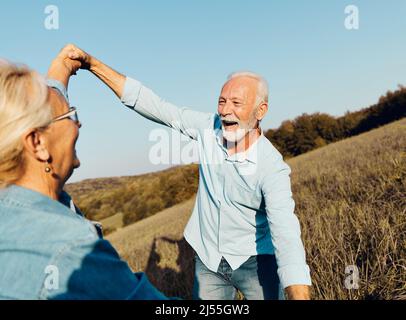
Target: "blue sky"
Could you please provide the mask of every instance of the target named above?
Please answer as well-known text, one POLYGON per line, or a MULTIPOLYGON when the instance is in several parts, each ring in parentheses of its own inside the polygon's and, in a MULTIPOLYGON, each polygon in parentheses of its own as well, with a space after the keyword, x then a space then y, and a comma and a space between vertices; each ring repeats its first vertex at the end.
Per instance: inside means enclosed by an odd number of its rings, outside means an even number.
MULTIPOLYGON (((44 74, 51 60, 66 43, 74 43, 118 70, 143 82, 162 97, 180 106, 188 106, 201 111, 214 112, 220 89, 228 74, 237 70, 251 70, 263 74, 270 82, 270 109, 262 125, 264 129, 278 127, 283 120, 291 119, 303 113, 324 112, 334 115, 342 115, 348 110, 356 110, 374 103, 388 90, 395 90, 398 84, 406 84, 406 0, 346 0, 284 0, 252 0, 192 1, 180 0, 126 1, 122 0, 108 1, 8 1, 0 3, 0 56, 16 62, 22 62, 44 74), (351 4, 359 7, 360 29, 349 31, 344 26, 344 8, 351 4), (59 30, 48 30, 44 27, 45 7, 51 4, 59 8, 59 30)), ((152 164, 147 155, 153 143, 148 138, 151 131, 158 127, 122 106, 117 98, 91 74, 82 71, 71 81, 70 90, 71 104, 78 107, 83 125, 77 148, 82 165, 71 178, 71 182, 87 178, 130 175, 159 170, 168 166, 152 164)))

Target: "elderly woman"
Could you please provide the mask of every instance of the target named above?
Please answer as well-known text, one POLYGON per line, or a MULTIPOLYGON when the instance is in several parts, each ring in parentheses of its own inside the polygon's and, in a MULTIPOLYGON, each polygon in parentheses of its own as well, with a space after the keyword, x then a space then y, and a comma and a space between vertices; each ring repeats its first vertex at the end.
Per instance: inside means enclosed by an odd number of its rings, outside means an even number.
POLYGON ((103 240, 93 224, 75 211, 75 207, 67 194, 63 192, 64 185, 72 173, 80 164, 76 155, 75 146, 81 125, 77 116, 77 110, 68 104, 66 90, 70 76, 79 68, 78 62, 64 58, 63 50, 52 63, 48 75, 48 86, 41 76, 26 67, 0 61, 0 270, 0 299, 165 299, 164 295, 151 285, 144 274, 133 274, 126 263, 121 260, 109 242, 103 240))

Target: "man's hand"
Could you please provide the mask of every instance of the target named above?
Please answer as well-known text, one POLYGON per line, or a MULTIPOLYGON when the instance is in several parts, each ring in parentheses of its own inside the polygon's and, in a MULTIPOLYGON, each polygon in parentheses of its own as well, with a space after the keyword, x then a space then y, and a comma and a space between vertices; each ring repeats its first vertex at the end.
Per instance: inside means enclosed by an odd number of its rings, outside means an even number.
POLYGON ((305 285, 293 285, 286 288, 286 292, 288 297, 288 300, 310 300, 310 293, 309 286, 305 285))
POLYGON ((116 71, 86 52, 76 46, 72 44, 68 44, 62 49, 61 53, 64 59, 68 59, 70 61, 75 61, 77 68, 86 69, 90 71, 106 84, 120 99, 123 93, 126 77, 116 71))
POLYGON ((80 63, 80 68, 83 69, 89 69, 93 66, 96 61, 93 57, 81 49, 76 46, 72 44, 69 44, 65 46, 63 50, 67 49, 66 50, 67 57, 70 59, 80 63))

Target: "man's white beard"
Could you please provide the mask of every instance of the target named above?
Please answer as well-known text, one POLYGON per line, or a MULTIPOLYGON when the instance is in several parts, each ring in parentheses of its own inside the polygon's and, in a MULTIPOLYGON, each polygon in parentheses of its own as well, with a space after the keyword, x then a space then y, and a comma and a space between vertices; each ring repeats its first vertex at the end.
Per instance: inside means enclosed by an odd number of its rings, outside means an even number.
POLYGON ((224 127, 222 124, 222 128, 223 138, 226 140, 231 143, 237 143, 241 141, 250 131, 255 129, 256 123, 257 122, 256 118, 252 118, 249 122, 248 124, 242 124, 238 122, 239 129, 232 131, 227 131, 224 127))
POLYGON ((238 129, 234 131, 227 131, 223 126, 222 128, 223 138, 229 142, 236 143, 237 143, 243 139, 249 130, 245 129, 238 129))

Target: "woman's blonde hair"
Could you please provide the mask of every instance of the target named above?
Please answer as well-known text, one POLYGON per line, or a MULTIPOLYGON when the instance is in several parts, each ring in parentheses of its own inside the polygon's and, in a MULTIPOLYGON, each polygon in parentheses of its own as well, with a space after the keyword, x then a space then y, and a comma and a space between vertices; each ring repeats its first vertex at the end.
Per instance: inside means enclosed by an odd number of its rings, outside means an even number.
POLYGON ((0 188, 4 187, 16 181, 20 178, 24 171, 23 143, 22 136, 27 130, 37 128, 44 128, 51 122, 52 116, 52 111, 48 101, 48 89, 44 78, 36 72, 30 69, 26 66, 13 64, 0 59, 0 188))

